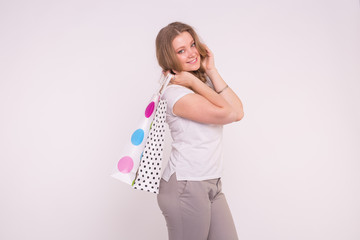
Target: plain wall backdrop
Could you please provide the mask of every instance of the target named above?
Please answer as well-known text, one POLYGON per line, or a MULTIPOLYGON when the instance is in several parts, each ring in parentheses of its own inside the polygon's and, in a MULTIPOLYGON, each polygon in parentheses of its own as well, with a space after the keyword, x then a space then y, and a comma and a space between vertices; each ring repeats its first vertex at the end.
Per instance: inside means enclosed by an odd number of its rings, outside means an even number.
POLYGON ((47 1, 2 1, 0 8, 0 240, 80 239, 85 240, 157 240, 168 239, 165 221, 157 205, 156 195, 135 190, 110 176, 119 158, 120 149, 156 88, 161 72, 155 57, 155 37, 160 29, 173 21, 182 21, 193 26, 214 53, 216 65, 222 76, 243 101, 245 116, 241 121, 224 127, 224 154, 225 166, 223 185, 241 240, 360 240, 360 20, 359 0, 285 0, 197 1, 87 1, 83 0, 47 1))

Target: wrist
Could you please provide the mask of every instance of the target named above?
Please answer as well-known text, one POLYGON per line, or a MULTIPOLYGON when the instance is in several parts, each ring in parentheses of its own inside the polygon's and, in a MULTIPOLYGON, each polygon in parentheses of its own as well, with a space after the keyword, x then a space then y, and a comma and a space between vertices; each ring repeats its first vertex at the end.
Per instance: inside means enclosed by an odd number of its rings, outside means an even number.
POLYGON ((191 76, 189 79, 189 87, 192 88, 193 88, 196 83, 198 79, 197 77, 192 74, 190 74, 191 76))
POLYGON ((210 78, 215 75, 219 73, 218 72, 216 68, 212 68, 214 69, 205 70, 206 76, 207 74, 210 78))
POLYGON ((196 77, 195 77, 191 79, 191 85, 190 87, 193 91, 198 92, 199 88, 203 87, 200 85, 204 84, 201 80, 196 77))

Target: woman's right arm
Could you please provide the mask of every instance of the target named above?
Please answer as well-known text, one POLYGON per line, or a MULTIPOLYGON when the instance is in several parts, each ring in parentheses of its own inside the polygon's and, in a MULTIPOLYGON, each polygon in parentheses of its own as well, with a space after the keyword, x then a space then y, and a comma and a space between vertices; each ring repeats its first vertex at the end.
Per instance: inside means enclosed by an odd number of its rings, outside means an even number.
POLYGON ((238 121, 241 119, 226 100, 212 89, 191 73, 185 72, 177 73, 175 79, 171 81, 172 83, 184 86, 192 89, 196 94, 188 94, 181 98, 174 104, 173 109, 174 114, 181 117, 202 123, 211 124, 220 124, 222 125, 238 121))

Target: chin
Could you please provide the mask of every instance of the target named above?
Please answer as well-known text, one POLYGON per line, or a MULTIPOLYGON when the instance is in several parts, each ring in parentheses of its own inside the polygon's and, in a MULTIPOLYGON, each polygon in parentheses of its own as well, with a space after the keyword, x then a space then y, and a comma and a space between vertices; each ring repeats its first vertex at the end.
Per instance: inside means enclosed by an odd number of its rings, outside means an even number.
POLYGON ((200 69, 198 68, 192 68, 194 69, 191 70, 189 70, 194 72, 200 69))
POLYGON ((197 66, 192 66, 185 69, 185 71, 195 71, 199 70, 200 66, 201 65, 197 66))

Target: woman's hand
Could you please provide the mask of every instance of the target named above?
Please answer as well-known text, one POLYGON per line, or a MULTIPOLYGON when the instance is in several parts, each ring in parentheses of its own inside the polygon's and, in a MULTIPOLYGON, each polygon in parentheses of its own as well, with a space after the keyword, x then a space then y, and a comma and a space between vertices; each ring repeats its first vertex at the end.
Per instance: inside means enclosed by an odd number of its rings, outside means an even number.
MULTIPOLYGON (((174 77, 170 80, 170 83, 180 85, 191 89, 193 84, 194 80, 196 80, 196 77, 192 74, 186 71, 184 71, 178 72, 173 70, 174 74, 175 73, 174 77)), ((166 71, 164 74, 165 76, 170 73, 170 71, 166 71)))
POLYGON ((206 74, 207 74, 215 70, 216 71, 214 59, 214 56, 210 49, 204 44, 205 47, 207 52, 207 56, 205 58, 202 62, 202 64, 205 70, 206 74))

